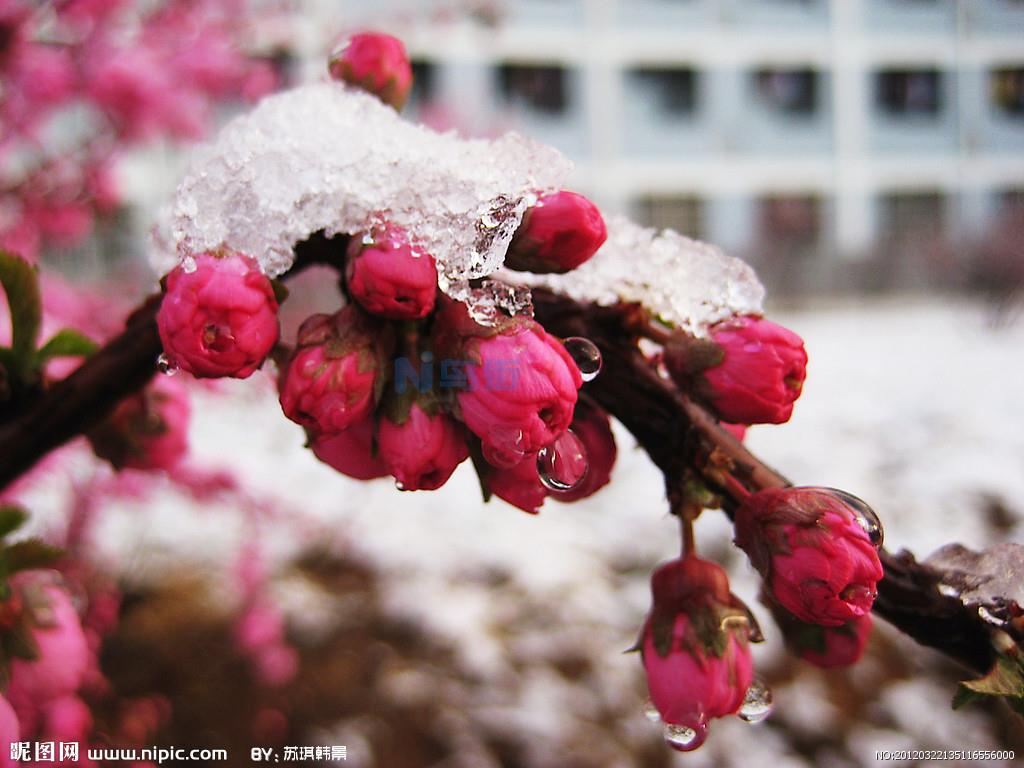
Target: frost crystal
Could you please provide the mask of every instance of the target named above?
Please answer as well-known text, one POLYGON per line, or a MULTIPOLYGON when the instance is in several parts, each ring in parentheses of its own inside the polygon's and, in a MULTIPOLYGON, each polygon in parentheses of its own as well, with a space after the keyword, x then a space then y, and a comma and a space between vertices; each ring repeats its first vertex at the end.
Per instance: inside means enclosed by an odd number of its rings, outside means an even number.
POLYGON ((293 261, 293 246, 315 232, 356 233, 384 220, 404 228, 416 247, 435 255, 441 288, 456 298, 470 298, 469 280, 487 276, 500 267, 509 242, 525 210, 541 194, 559 189, 572 164, 555 150, 510 132, 498 140, 463 140, 453 132, 441 134, 409 122, 374 97, 332 81, 304 86, 266 98, 253 111, 230 122, 211 145, 199 151, 173 199, 166 231, 155 233, 155 266, 163 273, 192 253, 224 246, 252 255, 272 278, 286 271, 293 261))
POLYGON ((544 286, 578 300, 610 305, 620 301, 639 302, 667 324, 698 334, 705 334, 710 325, 738 314, 761 314, 765 291, 752 268, 744 262, 728 255, 715 246, 688 238, 672 230, 657 231, 636 225, 621 217, 608 220, 608 239, 593 258, 568 274, 530 278, 531 284, 544 286))

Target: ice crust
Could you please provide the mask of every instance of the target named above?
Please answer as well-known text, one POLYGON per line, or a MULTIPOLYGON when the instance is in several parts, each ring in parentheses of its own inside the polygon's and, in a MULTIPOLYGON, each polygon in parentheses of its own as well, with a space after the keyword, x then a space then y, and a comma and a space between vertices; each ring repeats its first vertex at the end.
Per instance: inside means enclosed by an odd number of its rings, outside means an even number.
POLYGON ((753 269, 742 260, 729 256, 715 246, 686 237, 672 230, 659 231, 639 226, 622 217, 615 217, 607 222, 608 239, 594 257, 570 273, 534 278, 530 283, 544 286, 578 300, 610 305, 622 301, 641 303, 664 323, 700 335, 704 335, 710 325, 738 314, 761 314, 765 292, 753 269))
POLYGON ((406 229, 415 247, 435 256, 442 291, 468 304, 478 321, 488 323, 500 313, 517 314, 532 312, 529 290, 508 283, 538 283, 580 300, 609 304, 622 300, 640 302, 669 324, 701 335, 710 324, 737 314, 760 313, 764 292, 751 267, 714 247, 669 231, 646 230, 620 217, 609 222, 609 240, 592 260, 565 276, 537 277, 503 273, 506 282, 490 279, 501 267, 507 247, 525 211, 539 196, 562 188, 572 164, 556 150, 511 132, 496 140, 462 139, 455 132, 439 133, 405 120, 374 97, 334 82, 319 82, 267 97, 250 112, 229 122, 211 144, 199 150, 154 235, 154 265, 162 274, 194 253, 226 246, 255 257, 269 277, 280 275, 292 265, 294 245, 321 229, 330 234, 363 232, 385 221, 406 229))
POLYGON ((374 97, 334 82, 319 82, 270 96, 248 113, 229 122, 212 144, 199 151, 178 187, 169 214, 168 231, 155 234, 156 267, 165 272, 190 254, 223 246, 254 256, 268 275, 277 276, 291 267, 293 245, 321 229, 329 234, 362 232, 385 220, 406 229, 415 246, 435 256, 442 290, 463 298, 470 279, 484 277, 498 269, 524 210, 541 194, 561 188, 572 164, 554 149, 511 132, 496 140, 462 139, 455 132, 439 133, 405 120, 374 97))

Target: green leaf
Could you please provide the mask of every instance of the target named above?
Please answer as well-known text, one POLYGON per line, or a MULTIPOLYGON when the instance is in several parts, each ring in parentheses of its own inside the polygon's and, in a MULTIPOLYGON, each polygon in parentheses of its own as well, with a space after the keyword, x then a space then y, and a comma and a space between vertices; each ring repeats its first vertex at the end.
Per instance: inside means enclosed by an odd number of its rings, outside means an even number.
POLYGON ((0 508, 0 538, 7 535, 22 525, 28 518, 28 513, 20 507, 12 505, 2 505, 0 508))
POLYGON ((73 329, 66 328, 59 331, 44 344, 37 354, 37 360, 40 365, 53 358, 77 356, 87 356, 93 354, 98 348, 98 344, 83 334, 73 329))
POLYGON ((30 369, 41 322, 42 310, 37 269, 22 258, 0 250, 0 282, 7 296, 12 328, 12 352, 17 373, 25 373, 30 369))
POLYGON ((2 560, 8 573, 24 570, 49 566, 63 555, 63 550, 45 543, 38 539, 27 539, 16 542, 5 549, 2 554, 2 560))
POLYGON ((981 700, 988 696, 997 696, 1004 697, 1012 708, 1019 713, 1024 713, 1024 662, 1018 652, 1011 655, 1000 655, 988 674, 975 680, 963 681, 953 698, 952 707, 957 709, 969 703, 981 700))

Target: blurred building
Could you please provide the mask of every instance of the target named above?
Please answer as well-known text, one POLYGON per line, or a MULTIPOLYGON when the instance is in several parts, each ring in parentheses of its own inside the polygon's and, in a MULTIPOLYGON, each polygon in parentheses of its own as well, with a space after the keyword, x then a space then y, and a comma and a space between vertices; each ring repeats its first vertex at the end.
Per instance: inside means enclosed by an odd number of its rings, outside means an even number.
POLYGON ((389 0, 371 3, 344 2, 344 23, 388 25, 406 39, 417 62, 416 100, 425 119, 484 132, 515 128, 558 147, 578 163, 575 185, 595 196, 606 209, 715 242, 752 260, 776 288, 800 289, 853 281, 862 288, 944 283, 950 275, 964 273, 964 249, 981 250, 986 234, 1019 207, 1024 196, 1024 0, 516 0, 436 5, 389 0))

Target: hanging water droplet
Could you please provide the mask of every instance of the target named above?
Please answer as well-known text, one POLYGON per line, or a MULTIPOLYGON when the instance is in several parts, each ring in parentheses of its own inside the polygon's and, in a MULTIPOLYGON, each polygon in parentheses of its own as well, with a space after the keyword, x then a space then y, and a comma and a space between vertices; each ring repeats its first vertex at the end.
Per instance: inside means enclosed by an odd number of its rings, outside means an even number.
POLYGON ((157 359, 157 367, 160 372, 168 376, 172 376, 176 374, 179 369, 177 364, 165 353, 161 353, 157 359))
POLYGON ((755 678, 747 690, 743 701, 737 713, 740 719, 749 723, 756 723, 764 719, 770 714, 773 703, 773 695, 771 689, 760 679, 755 678))
POLYGON ((188 256, 181 261, 181 267, 183 271, 188 274, 194 273, 197 269, 197 263, 194 257, 188 256))
POLYGON ((659 712, 653 703, 649 700, 645 702, 643 709, 643 715, 648 721, 656 723, 661 721, 661 717, 659 712))
POLYGON ((405 485, 399 480, 397 478, 395 481, 395 486, 397 490, 401 491, 405 491, 406 489, 405 485))
POLYGON ((878 549, 883 545, 884 531, 880 520, 872 508, 861 499, 845 491, 837 489, 831 489, 833 493, 842 499, 853 510, 856 522, 864 530, 872 544, 878 549))
POLYGON ((585 477, 588 468, 586 450, 581 440, 571 430, 567 430, 553 442, 540 450, 537 455, 537 470, 541 481, 550 491, 568 491, 579 485, 585 477))
POLYGON ((706 739, 707 731, 707 720, 701 719, 691 725, 673 724, 665 724, 663 732, 666 744, 677 751, 686 752, 694 750, 701 746, 706 739))
POLYGON ((564 347, 576 364, 580 372, 583 381, 588 382, 594 379, 601 370, 602 358, 600 350, 592 341, 583 337, 571 337, 563 340, 564 347))

